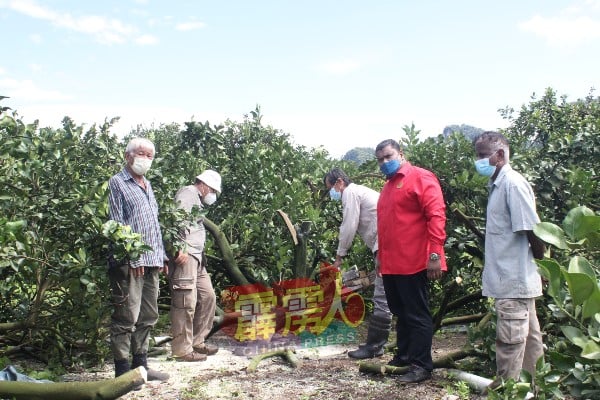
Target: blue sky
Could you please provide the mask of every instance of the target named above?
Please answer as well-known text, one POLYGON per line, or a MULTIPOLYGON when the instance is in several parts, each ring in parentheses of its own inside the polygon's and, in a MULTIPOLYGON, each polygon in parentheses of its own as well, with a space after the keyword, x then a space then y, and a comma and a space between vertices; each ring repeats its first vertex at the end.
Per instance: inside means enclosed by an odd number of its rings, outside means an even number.
POLYGON ((264 113, 263 122, 290 134, 296 144, 327 149, 336 158, 354 147, 373 147, 382 139, 402 137, 402 126, 414 124, 425 136, 438 135, 446 125, 467 123, 488 130, 507 126, 497 110, 509 106, 517 109, 550 86, 571 101, 585 96, 600 83, 600 0, 412 1, 391 0, 371 1, 283 1, 188 1, 123 0, 85 1, 63 0, 0 0, 0 35, 3 44, 0 59, 0 95, 11 97, 1 103, 16 110, 27 123, 39 118, 41 125, 58 127, 64 115, 84 124, 102 123, 105 118, 122 117, 113 131, 122 135, 135 126, 194 120, 218 124, 228 119, 239 121, 258 104, 264 113))

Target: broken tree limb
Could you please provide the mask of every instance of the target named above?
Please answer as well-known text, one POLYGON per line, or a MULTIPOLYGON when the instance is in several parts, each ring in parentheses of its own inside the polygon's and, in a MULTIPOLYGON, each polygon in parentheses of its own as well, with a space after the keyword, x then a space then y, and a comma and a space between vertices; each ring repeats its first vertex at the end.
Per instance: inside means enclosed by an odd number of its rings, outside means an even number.
POLYGON ((8 398, 16 400, 109 400, 116 399, 143 384, 147 381, 147 373, 144 367, 139 367, 116 378, 102 381, 84 382, 69 382, 45 383, 14 381, 0 381, 0 398, 8 398))
MULTIPOLYGON (((470 356, 477 356, 479 355, 474 348, 468 347, 448 353, 443 357, 433 360, 433 365, 434 369, 439 368, 456 368, 455 362, 470 356)), ((409 367, 396 367, 388 365, 365 362, 361 362, 359 365, 359 372, 364 373, 369 373, 383 375, 391 374, 392 375, 400 375, 406 373, 409 367)))
POLYGON ((278 356, 285 360, 294 368, 298 367, 301 363, 297 357, 294 349, 290 349, 286 348, 286 349, 272 351, 261 354, 254 357, 251 361, 246 370, 251 373, 256 371, 259 363, 263 360, 267 358, 278 356))
POLYGON ((462 324, 466 324, 474 322, 478 322, 488 315, 486 313, 477 314, 461 316, 445 318, 441 321, 441 326, 457 325, 462 324))

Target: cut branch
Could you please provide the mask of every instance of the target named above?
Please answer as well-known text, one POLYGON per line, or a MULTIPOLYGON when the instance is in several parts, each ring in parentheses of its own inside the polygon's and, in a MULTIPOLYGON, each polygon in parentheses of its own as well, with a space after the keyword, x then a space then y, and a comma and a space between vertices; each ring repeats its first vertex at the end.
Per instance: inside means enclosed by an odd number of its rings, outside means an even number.
POLYGON ((48 383, 13 381, 0 381, 0 398, 8 398, 16 400, 107 400, 115 399, 129 392, 140 385, 144 384, 147 380, 147 372, 143 367, 139 367, 114 379, 90 382, 70 382, 48 383))
POLYGON ((264 353, 256 356, 253 358, 247 368, 247 372, 252 373, 256 371, 259 363, 264 359, 277 356, 282 358, 285 360, 294 368, 298 367, 301 363, 299 359, 296 357, 294 349, 283 349, 264 353))

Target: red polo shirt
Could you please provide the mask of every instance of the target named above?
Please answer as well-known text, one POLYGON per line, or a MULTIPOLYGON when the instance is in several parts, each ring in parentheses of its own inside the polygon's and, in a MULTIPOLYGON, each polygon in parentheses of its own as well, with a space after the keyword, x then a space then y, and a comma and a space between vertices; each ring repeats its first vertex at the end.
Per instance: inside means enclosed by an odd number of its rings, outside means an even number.
POLYGON ((443 247, 446 237, 445 228, 445 203, 438 179, 432 172, 412 165, 405 161, 397 173, 386 182, 380 194, 377 208, 378 224, 378 256, 380 264, 380 273, 385 274, 411 275, 426 270, 430 252, 441 254, 442 270, 446 271, 447 267, 443 247))

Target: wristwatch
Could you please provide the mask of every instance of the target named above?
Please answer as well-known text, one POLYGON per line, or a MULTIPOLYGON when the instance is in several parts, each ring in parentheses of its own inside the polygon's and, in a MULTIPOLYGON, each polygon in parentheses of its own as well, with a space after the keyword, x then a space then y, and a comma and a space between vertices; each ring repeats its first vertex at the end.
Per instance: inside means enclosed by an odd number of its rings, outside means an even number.
POLYGON ((440 260, 440 255, 436 253, 431 253, 429 256, 429 260, 432 261, 436 261, 440 260))

